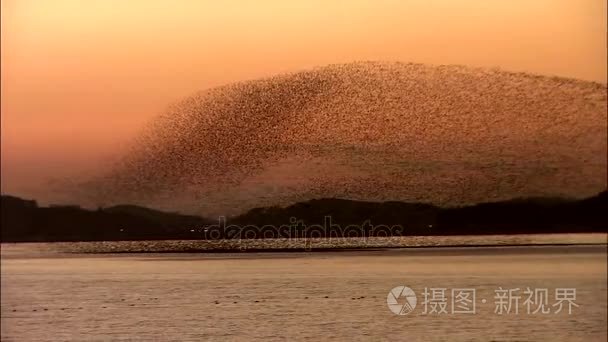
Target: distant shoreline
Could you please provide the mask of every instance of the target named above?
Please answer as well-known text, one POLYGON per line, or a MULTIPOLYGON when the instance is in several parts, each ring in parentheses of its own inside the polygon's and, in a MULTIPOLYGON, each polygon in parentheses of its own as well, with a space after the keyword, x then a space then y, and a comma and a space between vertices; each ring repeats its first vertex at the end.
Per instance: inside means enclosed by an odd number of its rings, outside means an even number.
MULTIPOLYGON (((355 247, 313 248, 308 250, 295 248, 277 248, 255 249, 224 249, 206 250, 202 249, 198 250, 158 251, 154 252, 140 251, 116 251, 94 252, 84 254, 190 254, 194 253, 199 254, 245 254, 268 253, 334 253, 332 252, 343 253, 374 252, 397 251, 410 251, 414 252, 427 251, 436 251, 448 249, 487 249, 506 248, 503 252, 507 251, 514 248, 545 247, 595 247, 604 246, 608 251, 608 243, 586 243, 582 244, 570 243, 554 243, 552 244, 521 244, 523 245, 514 244, 498 245, 494 244, 468 245, 464 244, 458 245, 432 246, 421 246, 399 247, 395 246, 379 247, 355 247)), ((522 251, 514 251, 519 253, 522 251)))
POLYGON ((390 253, 395 252, 419 254, 424 253, 452 253, 456 251, 489 251, 494 252, 500 249, 508 254, 511 250, 521 254, 523 248, 529 252, 541 248, 554 248, 568 250, 579 248, 590 248, 608 250, 608 233, 578 233, 576 234, 546 234, 447 236, 420 236, 375 238, 304 239, 300 240, 280 239, 225 240, 221 241, 197 240, 160 240, 138 241, 93 241, 71 242, 36 242, 24 243, 2 242, 3 257, 19 251, 33 250, 44 254, 87 255, 110 255, 195 254, 224 255, 233 254, 238 255, 312 253, 390 253))
MULTIPOLYGON (((307 250, 295 249, 237 250, 174 251, 106 251, 74 252, 53 252, 47 253, 36 251, 36 246, 16 253, 2 253, 2 260, 18 259, 59 258, 71 259, 76 258, 104 258, 108 257, 125 258, 140 258, 151 261, 156 260, 168 261, 191 260, 255 259, 305 258, 352 257, 387 257, 402 256, 415 258, 434 257, 479 257, 502 256, 535 255, 573 255, 600 254, 608 255, 608 243, 588 243, 586 244, 538 244, 516 245, 467 245, 367 248, 328 248, 307 250)), ((3 249, 7 246, 3 243, 3 249)))
POLYGON ((2 242, 118 241, 179 240, 229 241, 279 239, 350 238, 448 236, 544 234, 575 233, 606 233, 608 228, 605 212, 608 202, 608 191, 604 191, 587 199, 539 198, 515 199, 508 201, 481 203, 470 206, 451 208, 442 208, 431 204, 398 202, 369 202, 331 198, 299 202, 286 207, 273 207, 255 208, 244 214, 231 218, 221 217, 217 221, 202 217, 165 212, 131 205, 124 205, 88 210, 75 206, 38 207, 36 201, 3 195, 1 210, 2 225, 1 238, 2 242))

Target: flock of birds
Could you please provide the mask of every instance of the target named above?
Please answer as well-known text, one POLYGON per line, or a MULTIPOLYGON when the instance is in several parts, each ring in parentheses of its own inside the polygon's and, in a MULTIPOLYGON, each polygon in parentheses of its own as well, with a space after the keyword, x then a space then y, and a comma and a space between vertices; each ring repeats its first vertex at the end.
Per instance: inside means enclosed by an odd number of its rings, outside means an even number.
POLYGON ((606 85, 578 80, 455 66, 431 66, 419 64, 363 62, 329 66, 257 80, 236 83, 203 91, 171 106, 165 114, 150 123, 119 162, 89 185, 97 203, 133 203, 199 214, 235 214, 253 207, 288 204, 313 198, 334 197, 367 200, 395 200, 428 202, 441 205, 457 205, 530 196, 590 196, 606 188, 607 121, 606 106, 606 85))
MULTIPOLYGON (((164 305, 159 302, 160 298, 156 297, 151 297, 147 298, 137 298, 130 303, 124 298, 120 299, 121 306, 118 302, 112 303, 107 303, 101 306, 101 309, 125 308, 125 306, 132 307, 145 307, 151 305, 164 305)), ((24 311, 33 312, 62 311, 84 310, 86 308, 82 306, 75 307, 63 307, 49 308, 45 307, 29 308, 26 309, 22 308, 20 310, 15 308, 9 310, 13 313, 26 312, 24 311)), ((257 299, 253 300, 249 300, 240 302, 235 300, 224 302, 219 301, 221 300, 215 300, 211 303, 215 305, 228 304, 242 304, 261 303, 266 301, 263 299, 257 299)), ((330 296, 325 295, 324 297, 313 298, 306 296, 303 297, 304 300, 325 299, 330 299, 330 296)), ((361 300, 367 298, 364 296, 357 297, 352 297, 351 300, 361 300)), ((334 298, 338 300, 344 300, 347 298, 334 298)), ((376 300, 377 296, 376 296, 369 297, 376 300)))

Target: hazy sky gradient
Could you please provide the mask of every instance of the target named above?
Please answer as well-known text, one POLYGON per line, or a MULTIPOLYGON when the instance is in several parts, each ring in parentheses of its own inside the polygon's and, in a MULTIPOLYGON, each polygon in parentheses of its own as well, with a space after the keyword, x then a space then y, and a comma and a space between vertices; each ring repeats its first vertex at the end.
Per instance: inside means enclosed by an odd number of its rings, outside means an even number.
POLYGON ((50 179, 66 177, 93 169, 118 151, 148 119, 159 113, 170 103, 198 90, 234 81, 260 77, 322 65, 360 60, 389 60, 442 64, 460 64, 563 76, 606 82, 606 0, 479 0, 312 1, 249 1, 57 0, 2 0, 2 192, 35 196, 39 194, 39 187, 50 179))

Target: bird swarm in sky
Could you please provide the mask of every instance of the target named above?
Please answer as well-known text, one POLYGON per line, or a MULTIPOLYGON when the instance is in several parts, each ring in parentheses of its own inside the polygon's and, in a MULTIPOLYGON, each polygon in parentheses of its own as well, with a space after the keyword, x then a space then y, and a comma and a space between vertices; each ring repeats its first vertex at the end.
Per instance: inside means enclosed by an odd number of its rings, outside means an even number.
POLYGON ((228 85, 203 91, 171 106, 167 112, 150 124, 121 161, 108 172, 94 181, 94 195, 107 203, 136 203, 196 213, 237 213, 254 206, 279 205, 312 198, 337 197, 353 199, 419 201, 445 205, 456 205, 529 196, 588 196, 605 189, 607 142, 606 85, 578 80, 455 66, 430 66, 418 64, 364 62, 329 66, 306 71, 228 85))

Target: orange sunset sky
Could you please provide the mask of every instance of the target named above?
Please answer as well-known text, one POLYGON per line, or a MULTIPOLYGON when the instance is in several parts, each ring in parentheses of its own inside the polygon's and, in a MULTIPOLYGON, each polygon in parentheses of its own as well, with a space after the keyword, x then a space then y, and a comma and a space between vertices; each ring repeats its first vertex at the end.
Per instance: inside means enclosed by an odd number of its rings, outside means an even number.
POLYGON ((408 61, 435 64, 458 64, 569 77, 606 83, 606 0, 396 0, 364 1, 276 0, 242 1, 166 0, 2 0, 2 90, 2 192, 43 199, 49 182, 89 173, 116 156, 147 120, 160 113, 169 104, 198 90, 235 81, 260 77, 333 63, 343 63, 358 60, 408 61))

